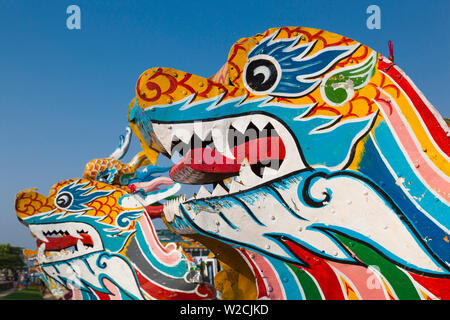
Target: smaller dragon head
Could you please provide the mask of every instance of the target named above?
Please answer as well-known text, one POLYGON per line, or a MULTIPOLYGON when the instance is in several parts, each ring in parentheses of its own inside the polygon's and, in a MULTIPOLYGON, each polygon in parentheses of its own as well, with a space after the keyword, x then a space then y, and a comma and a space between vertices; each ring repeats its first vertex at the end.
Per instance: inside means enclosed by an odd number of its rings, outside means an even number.
POLYGON ((90 161, 86 167, 83 179, 65 180, 53 186, 48 196, 44 196, 31 189, 23 190, 16 195, 15 207, 19 220, 29 228, 37 243, 37 260, 44 278, 49 282, 53 281, 69 291, 63 298, 88 300, 97 299, 177 299, 181 297, 191 299, 210 299, 215 293, 210 285, 189 281, 191 262, 174 243, 163 246, 157 238, 151 219, 160 216, 163 210, 163 204, 159 201, 170 199, 180 189, 180 185, 169 178, 159 175, 169 169, 152 165, 140 169, 149 160, 144 153, 138 153, 128 165, 119 161, 127 150, 123 141, 129 141, 131 134, 128 130, 127 139, 121 139, 121 145, 109 158, 90 161), (153 286, 148 286, 148 279, 152 279, 153 286), (169 261, 170 267, 164 266, 169 261))
MULTIPOLYGON (((139 258, 142 253, 136 243, 141 242, 145 253, 150 260, 158 261, 158 257, 165 254, 167 259, 174 262, 174 268, 179 279, 171 286, 184 292, 191 290, 193 299, 209 297, 213 296, 213 290, 208 289, 207 293, 203 293, 204 286, 197 292, 195 283, 187 283, 182 276, 188 272, 188 264, 174 245, 163 247, 156 238, 145 204, 149 206, 178 191, 174 183, 163 191, 159 190, 143 193, 140 189, 135 195, 127 192, 125 187, 109 185, 100 181, 81 179, 72 179, 60 182, 53 186, 48 196, 44 196, 31 189, 23 190, 16 195, 15 208, 19 220, 28 227, 36 240, 37 248, 37 260, 45 278, 52 279, 69 291, 68 299, 154 299, 159 287, 154 288, 147 292, 140 285, 146 282, 145 277, 138 278, 134 265, 147 261, 139 258)), ((166 297, 161 294, 155 298, 173 299, 177 294, 166 297)), ((160 176, 151 188, 158 189, 160 176)), ((162 273, 156 273, 158 279, 162 273)))
POLYGON ((52 187, 48 197, 42 195, 32 190, 26 190, 19 192, 16 196, 15 208, 20 221, 29 227, 31 232, 36 239, 38 250, 38 260, 40 264, 44 264, 77 258, 95 252, 103 251, 120 252, 128 239, 134 231, 134 223, 144 212, 143 207, 126 208, 118 204, 121 198, 127 195, 125 191, 110 185, 96 181, 80 179, 71 179, 59 183, 52 187))

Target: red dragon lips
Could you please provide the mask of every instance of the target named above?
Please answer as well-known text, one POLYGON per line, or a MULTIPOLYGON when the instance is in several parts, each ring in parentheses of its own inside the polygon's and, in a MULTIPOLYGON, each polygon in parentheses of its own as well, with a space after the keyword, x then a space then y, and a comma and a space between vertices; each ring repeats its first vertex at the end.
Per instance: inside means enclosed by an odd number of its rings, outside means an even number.
POLYGON ((103 244, 97 231, 89 224, 73 222, 65 222, 61 223, 41 224, 34 224, 30 225, 30 230, 35 237, 38 249, 38 261, 42 264, 52 262, 65 260, 77 257, 97 251, 103 250, 103 244))
MULTIPOLYGON (((75 237, 70 235, 66 232, 56 231, 51 232, 53 233, 44 233, 44 236, 46 236, 48 241, 46 243, 46 251, 59 251, 67 249, 72 247, 76 247, 79 240, 86 247, 93 247, 94 245, 93 241, 90 235, 81 231, 79 233, 79 237, 75 237)), ((39 247, 45 242, 37 238, 36 242, 38 247, 39 247)))
POLYGON ((243 132, 230 125, 227 131, 227 136, 225 140, 220 141, 222 136, 217 137, 214 132, 209 132, 202 140, 195 132, 187 143, 181 139, 175 134, 171 144, 171 149, 172 159, 181 158, 170 170, 170 175, 172 179, 179 182, 193 184, 199 184, 212 183, 229 177, 238 175, 242 164, 247 159, 254 174, 262 178, 267 167, 273 170, 278 170, 284 161, 286 153, 286 149, 283 141, 271 123, 267 123, 261 130, 254 123, 250 122, 243 132))

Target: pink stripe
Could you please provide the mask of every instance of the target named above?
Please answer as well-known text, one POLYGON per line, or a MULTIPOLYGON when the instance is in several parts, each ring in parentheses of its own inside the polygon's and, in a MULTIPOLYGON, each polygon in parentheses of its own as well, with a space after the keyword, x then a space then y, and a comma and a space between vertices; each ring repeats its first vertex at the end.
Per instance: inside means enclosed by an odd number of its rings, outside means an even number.
POLYGON ((383 285, 378 278, 371 269, 362 267, 360 266, 343 264, 330 261, 327 262, 347 277, 352 283, 356 288, 358 295, 364 300, 387 300, 383 289, 383 285))
POLYGON ((264 277, 270 287, 268 288, 270 300, 284 300, 286 299, 283 288, 280 284, 277 274, 273 269, 272 265, 270 265, 264 257, 258 254, 254 253, 253 261, 257 265, 264 277))
POLYGON ((409 133, 398 112, 397 108, 390 103, 388 96, 384 99, 375 99, 384 111, 384 115, 391 124, 393 129, 411 160, 416 165, 416 169, 420 175, 432 189, 448 201, 450 200, 449 193, 450 195, 450 184, 443 178, 430 166, 422 155, 415 142, 409 133))
POLYGON ((251 268, 256 280, 257 288, 257 299, 266 298, 268 297, 267 283, 265 282, 263 277, 260 271, 251 257, 252 254, 242 248, 241 247, 238 251, 247 263, 251 268))
POLYGON ((112 294, 109 294, 111 300, 122 300, 122 298, 119 290, 116 285, 106 278, 104 280, 103 278, 103 283, 108 291, 112 294))
POLYGON ((147 244, 149 245, 151 251, 158 259, 160 261, 166 265, 170 266, 174 266, 179 262, 181 257, 181 253, 176 250, 176 244, 172 243, 169 244, 164 247, 162 245, 159 241, 156 234, 153 224, 149 221, 147 217, 144 215, 139 222, 147 244))
POLYGON ((78 288, 69 283, 68 284, 69 290, 71 290, 72 295, 70 299, 73 300, 83 300, 83 297, 81 293, 81 290, 78 288))

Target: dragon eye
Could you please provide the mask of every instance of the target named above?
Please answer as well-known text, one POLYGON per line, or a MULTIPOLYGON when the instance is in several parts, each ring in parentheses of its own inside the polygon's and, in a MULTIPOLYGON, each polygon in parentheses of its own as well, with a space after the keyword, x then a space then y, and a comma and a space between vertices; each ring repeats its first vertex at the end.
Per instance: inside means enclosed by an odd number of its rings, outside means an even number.
POLYGON ((244 82, 250 90, 257 94, 267 93, 276 87, 278 83, 281 74, 280 69, 276 61, 267 57, 260 57, 262 58, 253 59, 248 62, 245 68, 244 73, 244 82))
POLYGON ((73 195, 67 192, 64 192, 60 194, 56 197, 55 203, 59 208, 63 208, 63 209, 67 208, 71 205, 73 201, 73 195))
POLYGON ((109 174, 105 175, 103 175, 97 178, 99 179, 96 179, 100 182, 102 182, 107 183, 109 178, 109 174))

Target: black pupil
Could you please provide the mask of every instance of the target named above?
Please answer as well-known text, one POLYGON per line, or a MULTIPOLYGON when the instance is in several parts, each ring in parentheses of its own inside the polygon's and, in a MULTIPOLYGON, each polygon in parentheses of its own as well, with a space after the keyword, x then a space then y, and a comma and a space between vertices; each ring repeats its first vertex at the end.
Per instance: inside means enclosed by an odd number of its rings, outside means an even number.
POLYGON ((246 76, 245 74, 247 84, 255 91, 266 91, 272 88, 277 80, 278 74, 277 70, 275 66, 271 61, 264 59, 257 59, 259 60, 254 60, 247 65, 246 76), (261 67, 260 70, 263 70, 268 73, 268 77, 264 73, 260 72, 255 73, 255 70, 259 67, 261 67))
POLYGON ((68 193, 62 193, 64 194, 60 194, 57 199, 56 202, 57 203, 59 207, 65 208, 69 206, 70 205, 72 200, 72 196, 68 193))

